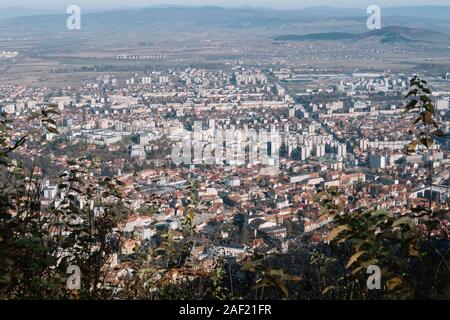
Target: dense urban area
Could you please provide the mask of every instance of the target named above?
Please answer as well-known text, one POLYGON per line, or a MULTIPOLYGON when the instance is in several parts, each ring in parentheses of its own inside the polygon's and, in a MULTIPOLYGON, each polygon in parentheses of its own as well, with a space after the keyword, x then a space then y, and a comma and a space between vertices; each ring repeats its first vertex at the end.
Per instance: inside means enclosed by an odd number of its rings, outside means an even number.
MULTIPOLYGON (((73 212, 64 226, 54 225, 46 231, 49 236, 71 237, 71 229, 115 212, 115 225, 104 235, 110 249, 101 268, 105 275, 100 288, 113 288, 118 297, 141 270, 136 266, 144 261, 155 270, 171 270, 158 278, 168 277, 174 283, 212 277, 217 271, 218 261, 224 265, 225 295, 242 290, 239 272, 259 270, 254 257, 288 256, 294 252, 311 252, 330 244, 337 216, 360 210, 379 210, 394 218, 410 217, 418 230, 424 227, 422 219, 412 213, 417 207, 448 213, 427 235, 448 240, 448 214, 450 203, 450 141, 446 135, 450 129, 450 66, 437 67, 423 57, 436 54, 427 44, 416 46, 417 51, 410 53, 404 41, 363 47, 355 44, 285 41, 230 42, 222 47, 213 41, 195 45, 187 39, 182 41, 184 51, 168 42, 155 51, 144 42, 129 52, 124 48, 109 56, 107 64, 84 62, 77 55, 78 62, 51 65, 51 71, 32 80, 24 73, 27 83, 9 80, 15 68, 24 68, 47 56, 44 50, 30 50, 22 45, 0 52, 0 61, 5 73, 0 84, 0 107, 4 118, 11 119, 8 143, 15 143, 27 137, 11 155, 13 165, 24 164, 26 191, 35 190, 40 214, 55 212, 66 206, 73 212), (429 145, 410 144, 413 138, 411 126, 418 113, 405 113, 406 95, 411 88, 410 82, 416 74, 426 81, 434 108, 432 114, 441 134, 429 145), (407 60, 414 55, 425 61, 414 68, 382 67, 384 57, 407 60), (115 193, 102 194, 100 181, 119 186, 115 193), (322 201, 325 192, 333 192, 333 199, 325 208, 322 201), (66 74, 83 75, 69 84, 65 79, 66 74), (212 61, 200 54, 196 57, 196 50, 203 51, 212 61), (361 62, 366 60, 370 66, 365 68, 361 62)), ((288 265, 284 280, 304 282, 295 266, 288 265)), ((70 255, 70 248, 55 248, 59 261, 70 255)), ((281 297, 289 297, 292 288, 280 285, 281 297)), ((14 205, 7 210, 13 218, 17 212, 14 205)), ((450 56, 448 47, 438 54, 450 56)), ((26 41, 17 37, 6 41, 26 41)))

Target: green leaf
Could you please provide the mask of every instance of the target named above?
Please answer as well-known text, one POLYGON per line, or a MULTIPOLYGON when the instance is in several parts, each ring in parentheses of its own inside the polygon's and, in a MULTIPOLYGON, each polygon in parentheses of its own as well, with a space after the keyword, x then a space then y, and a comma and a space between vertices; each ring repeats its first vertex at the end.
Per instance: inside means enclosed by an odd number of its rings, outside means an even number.
POLYGON ((413 126, 417 124, 422 120, 422 116, 420 116, 416 119, 415 120, 413 123, 413 126))
POLYGON ((426 102, 431 102, 431 98, 429 96, 425 95, 421 95, 420 97, 421 101, 426 102))
POLYGON ((49 126, 47 127, 47 131, 48 131, 52 133, 59 134, 58 130, 55 128, 51 126, 49 126))
POLYGON ((27 139, 27 135, 25 136, 20 138, 14 145, 11 149, 12 150, 14 150, 18 148, 25 143, 26 139, 27 139))
POLYGON ((444 137, 448 135, 449 134, 445 134, 441 129, 438 129, 434 130, 432 133, 431 131, 431 135, 439 137, 444 137))
POLYGON ((277 287, 278 285, 278 287, 284 294, 286 298, 290 298, 289 297, 288 289, 287 288, 281 280, 277 279, 275 280, 277 287))
POLYGON ((281 269, 271 269, 269 272, 270 275, 275 276, 282 277, 284 275, 284 271, 281 269))
POLYGON ((421 144, 425 146, 427 149, 432 148, 430 147, 434 144, 434 140, 433 139, 429 137, 425 137, 420 140, 421 144))
POLYGON ((418 89, 412 89, 414 90, 410 90, 406 96, 405 98, 407 98, 411 96, 412 95, 417 95, 418 91, 418 89))
POLYGON ((413 219, 412 219, 409 217, 401 217, 393 222, 392 227, 396 227, 402 225, 409 225, 412 230, 415 226, 413 219))
POLYGON ((50 123, 51 124, 56 125, 56 121, 50 118, 44 118, 46 119, 42 119, 42 122, 50 123))
POLYGON ((405 107, 404 113, 410 112, 409 111, 414 109, 418 107, 417 106, 418 101, 416 100, 411 100, 405 107))
POLYGON ((50 107, 44 110, 43 109, 43 114, 50 113, 58 115, 60 114, 56 109, 55 111, 56 106, 50 106, 50 107))
POLYGON ((41 114, 34 112, 26 119, 29 121, 33 120, 41 116, 39 115, 41 114))
POLYGON ((242 266, 241 269, 243 271, 255 272, 257 267, 257 265, 250 261, 245 262, 242 266))

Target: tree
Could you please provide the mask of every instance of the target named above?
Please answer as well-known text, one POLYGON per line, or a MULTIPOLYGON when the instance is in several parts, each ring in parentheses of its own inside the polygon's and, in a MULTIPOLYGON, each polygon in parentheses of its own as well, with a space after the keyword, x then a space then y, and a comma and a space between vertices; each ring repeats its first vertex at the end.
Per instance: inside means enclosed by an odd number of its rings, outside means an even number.
MULTIPOLYGON (((320 199, 323 209, 327 212, 333 211, 335 215, 335 227, 328 235, 328 240, 332 249, 345 253, 345 267, 349 273, 343 278, 352 277, 356 280, 364 274, 369 266, 375 265, 380 268, 383 281, 382 291, 385 298, 405 299, 422 298, 450 298, 449 253, 448 227, 445 221, 449 216, 448 210, 432 210, 432 170, 431 150, 436 138, 444 135, 433 118, 434 107, 430 98, 431 90, 427 88, 427 82, 414 75, 410 82, 411 88, 405 98, 411 98, 405 107, 405 114, 416 110, 419 114, 408 131, 416 137, 407 147, 408 153, 416 152, 418 145, 423 146, 429 153, 430 174, 429 179, 430 193, 429 208, 416 207, 411 209, 402 216, 396 216, 386 211, 375 208, 338 209, 334 203, 333 198, 337 197, 335 190, 330 192, 324 191, 320 199)), ((341 284, 337 283, 325 289, 328 294, 332 294, 341 284)))
POLYGON ((120 241, 120 233, 113 232, 118 228, 116 222, 129 213, 121 189, 121 181, 111 178, 90 178, 90 171, 93 164, 85 159, 80 159, 68 161, 67 168, 60 173, 58 187, 62 195, 60 203, 53 206, 43 206, 41 200, 43 178, 34 174, 36 159, 32 160, 33 166, 27 169, 21 161, 13 160, 14 152, 25 147, 29 141, 39 148, 45 145, 45 132, 58 133, 56 122, 52 117, 56 112, 53 105, 43 107, 41 114, 34 114, 29 121, 38 119, 37 130, 32 130, 12 143, 11 120, 2 113, 0 121, 0 174, 2 182, 0 188, 0 299, 17 299, 106 298, 111 296, 113 291, 104 284, 111 255, 116 251, 120 241), (81 271, 81 289, 73 291, 67 286, 68 270, 70 266, 77 266, 81 271), (103 212, 94 212, 95 208, 102 208, 103 212))
POLYGON ((405 107, 404 113, 408 113, 412 112, 419 113, 417 118, 413 122, 409 131, 415 138, 409 144, 407 148, 408 153, 412 153, 416 152, 418 146, 423 146, 428 150, 429 176, 428 182, 430 191, 429 200, 429 211, 432 212, 432 198, 433 176, 432 147, 435 142, 435 137, 441 137, 445 136, 444 132, 440 129, 433 117, 435 108, 430 97, 432 93, 428 87, 426 81, 415 75, 410 81, 410 89, 405 98, 409 100, 405 107))

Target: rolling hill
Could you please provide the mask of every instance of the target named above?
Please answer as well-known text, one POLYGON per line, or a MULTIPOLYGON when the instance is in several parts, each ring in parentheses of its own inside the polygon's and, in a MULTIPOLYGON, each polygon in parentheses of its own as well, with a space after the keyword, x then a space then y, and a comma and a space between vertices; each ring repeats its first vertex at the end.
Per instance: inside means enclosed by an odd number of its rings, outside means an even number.
MULTIPOLYGON (((444 34, 450 34, 450 6, 433 7, 383 8, 382 25, 387 27, 380 33, 367 33, 366 22, 368 16, 366 10, 328 7, 314 7, 297 10, 279 10, 252 7, 226 8, 209 6, 199 7, 157 6, 135 9, 120 9, 101 12, 82 12, 80 34, 99 33, 107 33, 118 34, 130 32, 171 33, 221 31, 244 32, 250 34, 254 32, 263 37, 271 38, 275 36, 277 41, 317 41, 322 40, 351 41, 366 37, 379 38, 381 43, 420 42, 425 40, 426 36, 406 30, 394 30, 392 26, 400 26, 422 30, 429 30, 444 34)), ((0 32, 38 33, 48 35, 60 32, 67 32, 66 23, 68 16, 64 11, 59 14, 52 12, 31 15, 29 11, 18 9, 8 10, 2 17, 0 13, 0 32)), ((433 38, 440 39, 443 35, 432 35, 433 38)))
POLYGON ((378 30, 374 30, 360 34, 342 33, 333 32, 329 33, 320 33, 301 35, 280 35, 274 37, 274 41, 351 41, 374 40, 383 43, 438 43, 443 44, 450 43, 450 35, 434 31, 428 30, 394 26, 390 26, 378 30))

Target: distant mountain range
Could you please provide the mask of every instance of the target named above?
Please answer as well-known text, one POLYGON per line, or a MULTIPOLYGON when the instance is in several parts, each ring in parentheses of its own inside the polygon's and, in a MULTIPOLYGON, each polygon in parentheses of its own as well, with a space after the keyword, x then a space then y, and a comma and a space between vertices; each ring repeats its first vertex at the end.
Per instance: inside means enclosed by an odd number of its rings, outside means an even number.
MULTIPOLYGON (((213 28, 226 29, 259 29, 277 35, 289 32, 298 34, 335 32, 340 33, 362 33, 365 28, 365 22, 368 16, 366 10, 329 7, 314 7, 297 10, 276 10, 264 8, 245 7, 239 8, 204 7, 156 6, 147 8, 110 10, 103 12, 82 12, 82 31, 112 31, 116 32, 125 31, 146 30, 150 28, 154 30, 205 30, 213 28)), ((414 7, 382 8, 382 26, 398 25, 420 29, 427 29, 444 33, 450 33, 450 6, 422 6, 414 7)), ((64 31, 67 15, 63 10, 60 15, 52 11, 45 12, 39 11, 34 12, 26 9, 14 8, 0 10, 0 28, 4 30, 36 31, 64 31)), ((334 35, 334 37, 352 37, 347 35, 334 35)))
POLYGON ((0 19, 6 19, 18 17, 23 16, 42 15, 51 13, 56 14, 57 12, 53 10, 43 10, 33 9, 18 7, 10 7, 6 8, 0 8, 0 19))
MULTIPOLYGON (((269 8, 250 6, 242 6, 230 10, 240 10, 260 12, 263 11, 277 13, 291 17, 298 16, 334 17, 363 16, 367 14, 365 9, 347 8, 328 6, 323 6, 307 7, 303 9, 285 10, 277 10, 269 8)), ((450 6, 409 6, 407 7, 390 7, 382 8, 383 15, 388 16, 394 16, 415 17, 441 19, 449 19, 450 15, 450 6)), ((61 4, 58 8, 43 8, 35 9, 20 7, 8 7, 4 8, 0 7, 0 18, 8 18, 26 16, 57 14, 65 11, 61 4)), ((182 10, 189 8, 193 9, 210 8, 214 8, 214 6, 207 6, 199 7, 176 5, 154 5, 140 8, 134 8, 126 7, 114 9, 96 10, 90 10, 90 13, 122 11, 127 11, 163 9, 167 9, 178 8, 182 10)))
MULTIPOLYGON (((406 17, 427 18, 449 20, 450 18, 450 6, 412 6, 408 7, 393 7, 381 8, 382 14, 385 17, 406 17)), ((317 7, 310 7, 300 10, 294 10, 295 14, 304 14, 309 16, 328 17, 340 17, 363 16, 367 16, 366 9, 344 8, 340 8, 328 6, 319 6, 317 7)))
POLYGON ((358 34, 334 32, 328 33, 318 33, 302 35, 282 35, 274 37, 274 41, 359 41, 369 39, 377 40, 382 43, 397 43, 401 42, 406 43, 418 42, 427 43, 440 43, 445 45, 450 43, 450 35, 438 32, 427 30, 393 26, 358 34))

